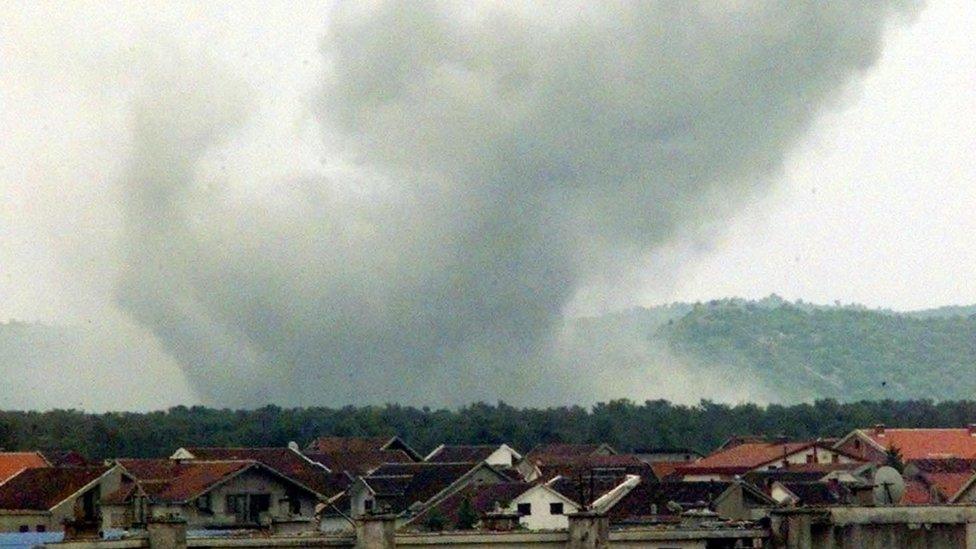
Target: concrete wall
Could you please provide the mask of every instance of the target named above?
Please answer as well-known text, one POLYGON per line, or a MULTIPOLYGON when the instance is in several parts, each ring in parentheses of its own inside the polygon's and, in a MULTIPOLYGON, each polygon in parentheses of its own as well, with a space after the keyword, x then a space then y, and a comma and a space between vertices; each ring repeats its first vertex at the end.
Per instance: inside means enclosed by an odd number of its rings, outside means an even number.
POLYGON ((852 549, 949 548, 976 549, 976 508, 969 506, 944 506, 840 507, 784 511, 775 511, 772 515, 774 547, 813 549, 852 549))
POLYGON ((516 512, 519 504, 527 503, 531 505, 531 515, 519 516, 519 523, 524 527, 530 530, 565 530, 568 526, 567 514, 578 512, 578 507, 544 488, 538 486, 529 490, 512 501, 507 511, 512 513, 516 512), (550 503, 563 503, 563 514, 554 515, 550 513, 550 503))
POLYGON ((47 531, 58 531, 62 529, 61 524, 52 525, 53 521, 50 512, 40 511, 33 513, 22 512, 14 513, 9 513, 0 511, 0 532, 19 532, 22 526, 26 526, 30 532, 38 532, 38 525, 47 531))

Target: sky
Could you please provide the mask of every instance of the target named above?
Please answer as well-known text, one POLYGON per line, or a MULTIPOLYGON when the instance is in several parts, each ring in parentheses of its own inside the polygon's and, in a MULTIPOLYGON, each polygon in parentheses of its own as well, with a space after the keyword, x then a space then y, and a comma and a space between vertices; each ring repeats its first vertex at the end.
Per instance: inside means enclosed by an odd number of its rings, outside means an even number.
MULTIPOLYGON (((964 0, 831 3, 755 2, 608 4, 460 4, 208 2, 89 3, 1 2, 0 49, 0 318, 86 326, 144 346, 147 366, 176 399, 243 406, 266 401, 310 403, 323 394, 336 402, 401 400, 432 385, 452 393, 447 402, 530 393, 550 402, 566 398, 552 348, 566 319, 640 305, 774 294, 818 303, 845 302, 905 310, 976 302, 976 184, 976 108, 976 7, 964 0), (509 382, 486 392, 481 377, 490 370, 509 382)), ((152 394, 144 392, 134 405, 152 406, 152 394)))

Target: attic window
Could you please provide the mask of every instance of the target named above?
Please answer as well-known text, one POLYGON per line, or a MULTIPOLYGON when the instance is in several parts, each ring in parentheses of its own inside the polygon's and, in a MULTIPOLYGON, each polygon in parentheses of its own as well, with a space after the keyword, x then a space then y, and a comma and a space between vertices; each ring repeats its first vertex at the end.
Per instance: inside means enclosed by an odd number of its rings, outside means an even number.
POLYGON ((371 499, 368 499, 364 500, 364 511, 368 513, 372 511, 373 509, 374 501, 371 499))
POLYGON ((198 510, 205 511, 212 511, 212 502, 211 495, 212 494, 208 493, 200 496, 196 499, 196 506, 198 510))
POLYGON ((550 515, 564 515, 564 507, 563 503, 559 502, 550 503, 550 515))
POLYGON ((521 503, 517 505, 517 514, 520 516, 526 516, 531 515, 531 503, 521 503))

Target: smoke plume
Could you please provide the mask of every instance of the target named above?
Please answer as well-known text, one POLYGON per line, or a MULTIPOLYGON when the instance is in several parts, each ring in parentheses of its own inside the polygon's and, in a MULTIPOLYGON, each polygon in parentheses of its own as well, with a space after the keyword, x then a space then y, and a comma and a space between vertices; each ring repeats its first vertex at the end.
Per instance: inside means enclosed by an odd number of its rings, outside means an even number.
POLYGON ((124 310, 158 337, 205 399, 226 405, 397 402, 446 404, 498 398, 517 403, 553 402, 594 393, 591 369, 557 350, 567 309, 579 291, 638 268, 649 252, 724 218, 769 186, 791 145, 852 80, 871 66, 879 54, 883 29, 893 17, 911 15, 917 6, 911 1, 683 1, 517 4, 351 2, 337 6, 321 46, 327 72, 311 98, 328 170, 291 178, 268 177, 240 197, 239 182, 211 168, 243 156, 236 148, 254 110, 245 87, 210 67, 195 69, 189 62, 151 84, 134 110, 134 144, 124 182, 124 264, 116 296, 124 310))

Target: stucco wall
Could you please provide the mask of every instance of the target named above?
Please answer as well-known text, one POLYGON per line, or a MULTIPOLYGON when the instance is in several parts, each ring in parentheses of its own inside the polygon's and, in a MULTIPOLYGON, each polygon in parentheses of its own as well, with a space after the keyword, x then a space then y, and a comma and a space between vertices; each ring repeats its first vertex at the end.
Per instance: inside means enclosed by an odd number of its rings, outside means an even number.
POLYGON ((521 525, 530 530, 565 530, 568 526, 568 519, 566 514, 575 512, 579 509, 545 489, 536 488, 528 491, 512 501, 507 511, 512 513, 516 512, 519 504, 527 503, 531 504, 531 514, 519 517, 519 521, 521 525), (563 503, 563 514, 555 515, 550 513, 550 503, 563 503))

